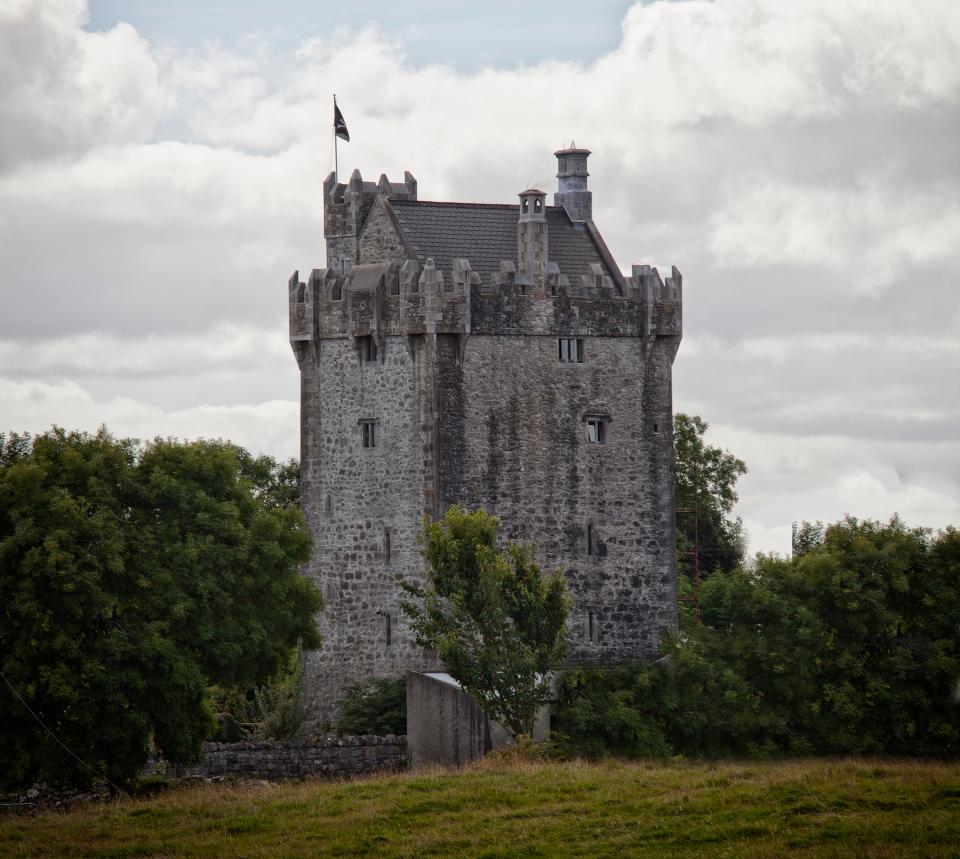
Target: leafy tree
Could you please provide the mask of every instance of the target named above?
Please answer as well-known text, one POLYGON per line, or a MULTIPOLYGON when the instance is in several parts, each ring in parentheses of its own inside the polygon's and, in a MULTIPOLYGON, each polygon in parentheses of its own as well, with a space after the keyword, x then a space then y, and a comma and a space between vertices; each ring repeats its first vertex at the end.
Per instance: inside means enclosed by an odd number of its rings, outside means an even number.
POLYGON ((566 672, 560 678, 558 704, 552 722, 552 739, 561 751, 571 755, 596 757, 608 754, 631 757, 666 757, 671 750, 653 693, 656 689, 657 673, 646 665, 627 668, 577 670, 566 672))
POLYGON ((792 530, 791 549, 794 558, 799 558, 814 548, 823 544, 825 537, 825 528, 822 522, 818 521, 814 523, 804 521, 799 523, 794 522, 792 530))
POLYGON ((210 738, 222 742, 234 742, 250 739, 285 739, 293 736, 301 725, 305 714, 302 701, 303 665, 301 649, 299 647, 291 652, 287 665, 265 683, 246 687, 219 685, 208 688, 208 694, 218 726, 210 738))
POLYGON ((335 726, 337 733, 344 735, 371 735, 406 734, 406 679, 402 676, 396 678, 384 677, 358 682, 349 686, 339 704, 340 716, 335 726))
POLYGON ((21 459, 28 454, 31 446, 31 436, 26 433, 12 433, 8 434, 4 433, 0 433, 0 468, 6 467, 21 459))
POLYGON ((426 587, 402 584, 410 598, 403 603, 421 646, 435 650, 451 674, 475 698, 488 716, 500 722, 513 737, 531 733, 539 708, 549 699, 549 675, 565 653, 564 632, 569 603, 561 573, 543 574, 533 560, 532 548, 509 543, 502 551, 497 544, 499 520, 479 510, 471 512, 452 506, 438 522, 425 521, 422 540, 428 568, 426 587))
POLYGON ((960 707, 955 686, 960 675, 960 532, 950 528, 934 536, 924 529, 909 529, 896 517, 886 524, 849 518, 821 530, 821 536, 792 559, 759 556, 754 570, 717 571, 704 582, 701 597, 703 625, 687 631, 665 645, 671 658, 656 665, 625 670, 625 677, 595 676, 568 678, 562 682, 559 724, 584 750, 646 748, 657 724, 673 752, 701 755, 848 754, 885 754, 960 757, 960 707), (586 739, 588 729, 594 731, 592 746, 586 739))
POLYGON ((298 460, 292 459, 278 463, 274 458, 266 455, 253 456, 243 448, 234 447, 239 463, 242 477, 250 483, 253 495, 267 507, 284 508, 298 508, 300 501, 300 472, 298 460))
MULTIPOLYGON (((744 549, 742 520, 731 518, 730 514, 738 498, 735 488, 737 480, 748 471, 744 462, 729 452, 707 444, 703 438, 709 425, 699 417, 679 413, 673 418, 675 501, 678 508, 698 508, 696 527, 693 513, 681 513, 677 519, 678 550, 691 551, 695 540, 694 528, 697 527, 701 574, 708 574, 717 569, 729 572, 742 560, 744 549)), ((690 565, 681 553, 681 569, 688 571, 690 565)))
POLYGON ((142 766, 150 737, 168 760, 194 759, 212 723, 205 687, 214 683, 243 686, 264 682, 282 668, 298 640, 311 647, 319 643, 313 616, 322 603, 314 585, 297 574, 297 565, 308 558, 311 543, 299 511, 263 503, 243 475, 238 450, 228 443, 157 440, 140 448, 131 440, 116 440, 103 427, 95 436, 55 429, 34 439, 29 451, 5 459, 0 475, 0 667, 9 686, 0 692, 0 780, 16 786, 35 779, 83 781, 91 774, 36 722, 28 706, 74 754, 113 781, 125 781, 142 766))

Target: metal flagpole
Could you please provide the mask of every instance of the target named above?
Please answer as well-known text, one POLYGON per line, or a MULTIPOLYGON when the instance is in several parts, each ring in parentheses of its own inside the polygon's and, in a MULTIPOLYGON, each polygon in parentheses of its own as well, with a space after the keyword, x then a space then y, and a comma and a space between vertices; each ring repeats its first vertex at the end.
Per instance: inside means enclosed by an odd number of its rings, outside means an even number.
POLYGON ((334 113, 334 121, 333 125, 335 152, 335 186, 338 182, 338 153, 337 134, 336 111, 336 97, 333 93, 333 102, 335 110, 334 113))

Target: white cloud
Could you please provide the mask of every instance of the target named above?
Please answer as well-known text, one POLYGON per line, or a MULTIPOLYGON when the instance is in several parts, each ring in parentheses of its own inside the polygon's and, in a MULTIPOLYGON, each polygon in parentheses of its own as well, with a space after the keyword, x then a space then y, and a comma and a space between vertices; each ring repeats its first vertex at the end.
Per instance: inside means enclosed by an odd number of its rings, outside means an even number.
POLYGON ((909 525, 939 528, 960 522, 960 476, 947 464, 960 462, 960 438, 929 444, 918 458, 915 443, 848 438, 830 435, 800 436, 785 432, 762 432, 735 425, 714 424, 707 433, 709 442, 739 454, 747 460, 749 471, 739 484, 740 502, 734 512, 743 517, 753 551, 789 552, 790 524, 802 520, 836 521, 848 514, 864 519, 886 520, 898 513, 909 525), (905 459, 912 463, 912 472, 897 467, 905 459))
POLYGON ((209 331, 194 335, 165 335, 149 334, 139 337, 123 337, 109 334, 85 333, 50 339, 0 340, 0 376, 26 378, 33 377, 46 378, 59 376, 78 377, 92 376, 107 377, 196 376, 199 367, 212 384, 217 376, 241 376, 252 373, 290 371, 292 359, 282 328, 260 329, 221 324, 209 331))
POLYGON ((744 176, 727 190, 728 203, 710 217, 709 245, 718 265, 747 267, 786 264, 815 269, 825 266, 840 270, 856 259, 857 265, 849 274, 850 283, 867 292, 883 289, 916 275, 911 268, 939 264, 955 256, 960 238, 960 186, 941 182, 934 189, 904 188, 876 183, 862 183, 842 189, 798 185, 767 177, 744 176))
POLYGON ((88 16, 83 0, 3 0, 0 4, 0 124, 0 169, 22 158, 75 154, 103 143, 147 139, 169 101, 160 83, 158 69, 147 43, 128 24, 120 24, 106 33, 90 33, 79 28, 88 16))
POLYGON ((172 436, 185 439, 206 438, 226 438, 257 453, 267 453, 284 458, 299 455, 299 403, 277 399, 251 405, 217 406, 202 404, 190 408, 166 412, 156 406, 128 397, 117 397, 99 400, 76 382, 66 381, 51 384, 39 382, 17 382, 0 379, 0 413, 15 417, 10 430, 42 433, 52 425, 93 432, 103 423, 117 436, 144 439, 172 436))

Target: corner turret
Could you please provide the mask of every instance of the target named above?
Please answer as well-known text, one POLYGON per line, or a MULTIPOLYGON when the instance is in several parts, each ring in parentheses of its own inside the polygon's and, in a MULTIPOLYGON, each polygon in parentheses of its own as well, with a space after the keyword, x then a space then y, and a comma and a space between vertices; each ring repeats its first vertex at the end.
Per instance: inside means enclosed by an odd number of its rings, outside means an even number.
POLYGON ((377 182, 364 181, 359 170, 355 169, 346 183, 338 183, 332 171, 323 182, 324 202, 324 229, 326 244, 328 268, 340 275, 345 275, 358 261, 358 240, 364 224, 378 196, 394 200, 417 200, 417 181, 409 171, 404 172, 404 182, 392 182, 383 174, 377 182))

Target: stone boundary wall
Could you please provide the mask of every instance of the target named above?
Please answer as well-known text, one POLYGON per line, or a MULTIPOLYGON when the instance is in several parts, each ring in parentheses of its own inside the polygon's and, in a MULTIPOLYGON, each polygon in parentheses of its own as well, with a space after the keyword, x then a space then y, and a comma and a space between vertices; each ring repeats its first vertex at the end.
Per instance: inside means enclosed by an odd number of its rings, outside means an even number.
POLYGON ((188 777, 210 778, 228 776, 256 779, 346 778, 380 772, 404 769, 407 765, 407 736, 335 736, 329 735, 307 740, 260 741, 243 741, 235 743, 204 742, 201 761, 197 765, 180 767, 160 761, 149 764, 144 773, 163 773, 175 777, 188 777))

